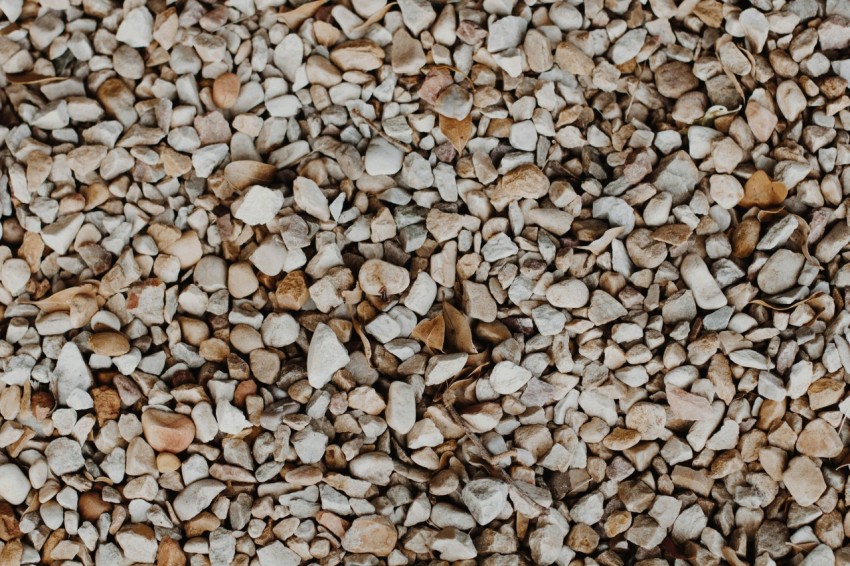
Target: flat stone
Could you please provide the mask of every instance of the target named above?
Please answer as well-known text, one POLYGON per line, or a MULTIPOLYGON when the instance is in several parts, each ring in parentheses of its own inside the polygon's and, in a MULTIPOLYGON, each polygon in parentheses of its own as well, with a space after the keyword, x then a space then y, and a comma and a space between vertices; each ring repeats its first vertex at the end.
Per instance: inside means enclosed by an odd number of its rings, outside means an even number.
POLYGON ((379 515, 370 515, 356 518, 346 532, 341 541, 342 546, 346 551, 357 554, 370 554, 381 557, 387 556, 394 550, 398 535, 396 529, 388 519, 379 515))

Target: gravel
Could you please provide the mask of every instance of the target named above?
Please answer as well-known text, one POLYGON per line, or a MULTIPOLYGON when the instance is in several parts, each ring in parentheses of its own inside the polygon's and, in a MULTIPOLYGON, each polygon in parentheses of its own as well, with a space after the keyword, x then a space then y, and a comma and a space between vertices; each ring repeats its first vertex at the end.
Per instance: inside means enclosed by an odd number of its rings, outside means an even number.
POLYGON ((0 564, 186 565, 409 564, 848 564, 847 494, 850 345, 848 223, 850 11, 841 1, 539 2, 398 0, 129 3, 0 0, 0 388, 0 564))

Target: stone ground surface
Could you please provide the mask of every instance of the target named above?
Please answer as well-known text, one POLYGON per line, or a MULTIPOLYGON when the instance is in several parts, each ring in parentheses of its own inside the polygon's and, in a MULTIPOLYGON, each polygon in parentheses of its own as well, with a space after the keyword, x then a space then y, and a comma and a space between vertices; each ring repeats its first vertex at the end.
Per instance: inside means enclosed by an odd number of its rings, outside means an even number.
POLYGON ((0 0, 0 564, 228 566, 463 564, 473 565, 850 564, 848 497, 850 218, 850 3, 845 0, 557 0, 345 0, 284 4, 282 0, 126 0, 0 0))

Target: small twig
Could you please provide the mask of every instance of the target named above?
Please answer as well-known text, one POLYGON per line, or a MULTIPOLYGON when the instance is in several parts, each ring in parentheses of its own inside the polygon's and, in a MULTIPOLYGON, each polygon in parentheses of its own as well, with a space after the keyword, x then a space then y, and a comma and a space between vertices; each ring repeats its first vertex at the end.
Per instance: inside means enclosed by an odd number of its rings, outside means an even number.
POLYGON ((542 514, 547 513, 547 509, 535 501, 517 486, 509 474, 496 463, 507 455, 511 456, 516 455, 516 450, 509 450, 500 454, 492 455, 477 435, 467 425, 454 407, 454 392, 450 389, 443 394, 443 403, 452 419, 459 426, 464 429, 465 434, 473 443, 480 452, 490 474, 499 478, 510 486, 530 505, 542 514))
POLYGON ((408 145, 393 138, 387 134, 376 124, 371 120, 366 117, 356 108, 352 108, 350 111, 352 115, 356 116, 364 121, 374 132, 399 149, 406 152, 410 152, 414 150, 408 145))

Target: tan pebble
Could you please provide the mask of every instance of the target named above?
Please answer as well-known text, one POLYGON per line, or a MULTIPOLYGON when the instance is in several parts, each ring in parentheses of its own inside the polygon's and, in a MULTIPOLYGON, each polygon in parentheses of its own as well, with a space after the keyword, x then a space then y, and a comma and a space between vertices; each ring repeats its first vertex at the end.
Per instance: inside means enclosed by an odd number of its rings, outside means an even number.
POLYGON ((314 485, 318 483, 322 480, 323 476, 322 470, 318 466, 310 465, 304 465, 289 471, 285 475, 285 480, 296 485, 305 486, 314 485))
POLYGON ((118 332, 101 332, 91 335, 89 344, 91 348, 96 354, 113 357, 125 354, 130 351, 130 345, 128 339, 122 334, 118 332))
POLYGON ((237 101, 241 88, 241 84, 237 75, 230 73, 224 73, 215 79, 213 84, 212 95, 213 102, 220 108, 225 109, 231 108, 237 101))
POLYGON ((156 460, 157 468, 160 473, 166 473, 175 471, 179 469, 181 465, 181 461, 175 454, 166 452, 158 454, 156 460))
POLYGON ((186 449, 194 439, 195 433, 195 427, 192 419, 182 414, 156 409, 149 409, 142 414, 142 425, 145 438, 152 448, 157 451, 164 452, 179 453, 186 449))

